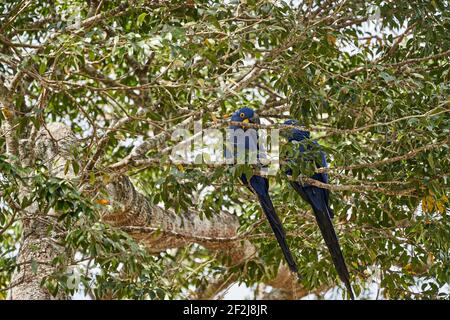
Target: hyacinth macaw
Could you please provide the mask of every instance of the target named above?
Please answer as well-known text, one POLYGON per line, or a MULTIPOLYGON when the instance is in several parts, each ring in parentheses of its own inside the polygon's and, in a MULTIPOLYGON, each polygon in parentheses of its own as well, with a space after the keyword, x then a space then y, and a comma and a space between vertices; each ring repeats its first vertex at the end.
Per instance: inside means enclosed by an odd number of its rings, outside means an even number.
MULTIPOLYGON (((281 222, 276 213, 269 194, 269 183, 268 179, 259 175, 252 175, 249 180, 245 174, 242 174, 240 178, 243 184, 253 193, 257 196, 264 213, 270 224, 285 258, 290 270, 299 276, 297 266, 286 241, 286 235, 281 222)), ((259 124, 260 122, 258 117, 253 109, 245 107, 238 110, 232 115, 230 120, 233 122, 237 122, 259 124)), ((245 139, 245 150, 256 151, 254 150, 259 151, 257 130, 238 125, 232 125, 229 127, 235 135, 239 129, 245 131, 250 130, 254 130, 255 134, 254 136, 248 135, 245 139)), ((237 147, 236 136, 232 136, 235 137, 231 143, 232 147, 237 147)))
MULTIPOLYGON (((318 225, 329 251, 338 274, 349 292, 351 299, 355 299, 351 285, 349 273, 332 222, 334 214, 329 204, 329 190, 321 188, 305 183, 302 184, 296 181, 289 181, 294 190, 312 207, 318 225)), ((294 147, 295 156, 306 161, 315 161, 317 167, 327 167, 326 154, 320 149, 320 145, 314 140, 310 140, 310 132, 304 131, 294 128, 289 130, 287 136, 289 143, 298 144, 298 148, 294 147)), ((324 183, 328 183, 328 177, 327 173, 316 173, 310 177, 324 183)), ((288 120, 283 123, 289 125, 298 125, 298 122, 294 120, 288 120)), ((292 175, 292 168, 286 171, 287 175, 292 175)))

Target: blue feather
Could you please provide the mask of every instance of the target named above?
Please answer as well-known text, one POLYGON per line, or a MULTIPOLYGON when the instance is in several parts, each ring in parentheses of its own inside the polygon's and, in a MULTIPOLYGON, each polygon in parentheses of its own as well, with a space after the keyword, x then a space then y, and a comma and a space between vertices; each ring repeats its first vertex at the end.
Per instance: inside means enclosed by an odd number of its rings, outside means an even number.
MULTIPOLYGON (((350 282, 350 277, 339 243, 338 239, 331 220, 334 214, 329 204, 329 190, 317 187, 306 183, 302 184, 295 181, 289 181, 292 187, 312 208, 318 225, 322 235, 330 253, 338 274, 340 278, 344 283, 352 299, 354 299, 354 294, 350 282)), ((320 154, 320 163, 315 163, 319 167, 327 167, 326 154, 320 149, 320 145, 315 141, 310 141, 310 135, 308 131, 303 131, 295 128, 290 130, 288 137, 289 143, 299 143, 297 156, 302 160, 307 161, 317 161, 311 153, 317 150, 320 154)), ((311 178, 324 183, 328 183, 328 173, 314 173, 311 178)), ((295 120, 289 120, 284 123, 290 125, 299 125, 295 120)), ((292 168, 286 169, 286 174, 292 175, 292 168)), ((289 162, 294 165, 292 158, 289 162)))
MULTIPOLYGON (((242 183, 250 189, 257 197, 265 215, 275 235, 290 270, 298 275, 298 268, 287 244, 285 231, 279 218, 275 210, 269 194, 269 181, 267 178, 257 175, 252 175, 249 180, 246 175, 242 173, 241 178, 242 183)), ((257 130, 242 128, 238 125, 232 125, 228 128, 235 130, 234 131, 243 129, 247 134, 249 129, 255 132, 254 136, 250 134, 245 139, 245 150, 258 151, 258 159, 260 159, 257 130)), ((233 114, 230 121, 239 122, 248 119, 250 123, 259 122, 254 111, 249 108, 242 108, 233 114)), ((238 145, 237 137, 233 135, 231 143, 234 149, 238 145)), ((236 155, 236 151, 234 150, 230 153, 229 149, 225 152, 228 154, 236 155)))

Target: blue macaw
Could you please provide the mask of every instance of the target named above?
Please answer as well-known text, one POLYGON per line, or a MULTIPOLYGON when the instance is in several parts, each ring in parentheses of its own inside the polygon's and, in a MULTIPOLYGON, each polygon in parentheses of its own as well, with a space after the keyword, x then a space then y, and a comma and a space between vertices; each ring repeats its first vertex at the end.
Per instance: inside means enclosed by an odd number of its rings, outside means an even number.
MULTIPOLYGON (((253 193, 257 196, 261 206, 269 222, 272 229, 281 248, 286 261, 290 270, 300 278, 297 266, 286 241, 286 235, 281 222, 274 209, 269 193, 269 183, 268 179, 259 175, 252 175, 249 180, 245 174, 242 174, 240 178, 244 185, 253 193)), ((235 112, 232 116, 230 120, 234 122, 250 123, 259 124, 259 118, 253 109, 245 107, 235 112)), ((255 136, 248 135, 245 139, 245 150, 255 151, 255 146, 257 151, 259 151, 257 130, 255 130, 255 136)), ((235 134, 237 130, 242 129, 243 131, 252 130, 238 125, 232 125, 228 128, 232 129, 235 134)), ((236 148, 237 141, 236 136, 234 136, 234 139, 231 145, 236 148)))
MULTIPOLYGON (((351 299, 354 299, 354 294, 351 286, 349 273, 332 222, 334 214, 329 204, 329 190, 321 188, 304 183, 304 184, 294 181, 290 181, 291 185, 295 190, 312 208, 321 232, 329 251, 338 274, 349 292, 351 299)), ((287 136, 289 143, 298 144, 298 149, 294 148, 295 156, 302 160, 309 161, 315 161, 317 167, 327 167, 326 154, 320 149, 320 145, 314 140, 310 140, 310 132, 304 131, 294 128, 289 130, 287 136)), ((328 183, 328 173, 315 173, 311 178, 324 183, 328 183)), ((298 125, 298 122, 294 120, 288 120, 283 123, 289 125, 298 125)), ((292 176, 292 169, 289 168, 285 173, 292 176)), ((292 158, 289 162, 293 164, 292 158)))

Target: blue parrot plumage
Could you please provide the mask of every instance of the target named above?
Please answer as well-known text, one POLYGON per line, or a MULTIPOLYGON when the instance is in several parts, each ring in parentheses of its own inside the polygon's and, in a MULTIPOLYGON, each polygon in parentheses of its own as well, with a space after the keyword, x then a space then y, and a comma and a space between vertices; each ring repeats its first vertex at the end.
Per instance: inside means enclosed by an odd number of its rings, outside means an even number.
MULTIPOLYGON (((351 298, 354 299, 353 291, 350 282, 350 276, 344 259, 332 221, 334 214, 329 203, 329 190, 321 188, 305 183, 302 184, 295 181, 289 181, 294 190, 312 207, 318 225, 329 251, 338 274, 349 292, 351 298)), ((320 145, 315 141, 310 139, 310 132, 304 131, 294 128, 289 130, 287 136, 289 143, 297 144, 299 148, 294 147, 295 156, 306 161, 315 161, 317 167, 327 167, 326 154, 320 149, 320 145)), ((324 183, 328 183, 328 173, 315 173, 311 178, 324 183)), ((298 125, 297 121, 293 120, 288 120, 283 124, 290 125, 298 125)), ((292 169, 289 168, 286 172, 288 175, 292 175, 292 169)), ((292 158, 289 162, 294 165, 292 158)))
MULTIPOLYGON (((244 185, 257 196, 264 213, 269 222, 272 229, 281 248, 286 261, 290 270, 298 275, 298 271, 297 266, 286 241, 286 235, 281 222, 275 210, 269 195, 269 181, 267 178, 257 175, 252 175, 249 180, 245 174, 242 174, 240 178, 244 185)), ((231 116, 231 121, 235 122, 252 123, 259 124, 259 118, 253 109, 245 107, 240 109, 231 116)), ((255 136, 250 135, 245 138, 245 149, 252 151, 259 151, 257 130, 255 130, 255 136)), ((245 127, 237 125, 231 125, 229 128, 235 131, 240 129, 247 130, 245 127)), ((235 136, 232 143, 233 147, 236 147, 236 138, 235 136)), ((247 129, 251 131, 255 129, 247 129)))

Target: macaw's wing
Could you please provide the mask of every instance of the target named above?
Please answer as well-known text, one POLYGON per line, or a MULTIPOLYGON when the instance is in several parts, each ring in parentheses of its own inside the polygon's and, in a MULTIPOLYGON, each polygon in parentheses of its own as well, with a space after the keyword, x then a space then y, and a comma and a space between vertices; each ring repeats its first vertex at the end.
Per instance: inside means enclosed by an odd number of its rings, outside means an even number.
POLYGON ((291 271, 298 275, 298 269, 294 259, 288 246, 286 240, 286 235, 284 229, 280 220, 276 213, 271 200, 268 192, 269 188, 269 184, 267 179, 263 177, 254 175, 250 180, 250 185, 255 192, 258 197, 261 206, 268 220, 278 242, 281 248, 286 261, 291 271))
MULTIPOLYGON (((298 149, 299 154, 298 157, 304 161, 314 161, 317 168, 326 167, 328 166, 326 159, 326 154, 321 150, 321 146, 316 141, 306 140, 300 143, 298 149)), ((330 193, 328 189, 318 188, 306 183, 301 185, 305 188, 316 188, 311 190, 316 196, 308 201, 302 196, 307 202, 314 201, 317 197, 319 198, 316 204, 317 208, 325 204, 327 205, 326 211, 329 214, 330 218, 334 218, 334 213, 329 204, 330 193), (315 190, 317 189, 322 190, 322 191, 315 190), (320 201, 324 199, 324 202, 320 201)), ((317 172, 312 175, 311 178, 323 183, 328 184, 328 174, 325 172, 317 172)), ((290 174, 287 170, 288 176, 290 174)))
POLYGON ((329 251, 338 274, 340 278, 344 283, 352 299, 354 299, 354 295, 351 287, 349 274, 339 243, 338 238, 334 229, 328 210, 328 206, 325 199, 325 191, 326 190, 312 186, 303 187, 299 182, 290 182, 292 187, 300 194, 302 198, 310 204, 312 208, 318 225, 329 251))
POLYGON ((258 140, 258 131, 252 128, 244 130, 242 128, 238 128, 230 127, 229 135, 227 138, 227 145, 225 149, 225 160, 233 159, 239 164, 245 164, 243 163, 253 164, 257 164, 260 156, 258 140))

